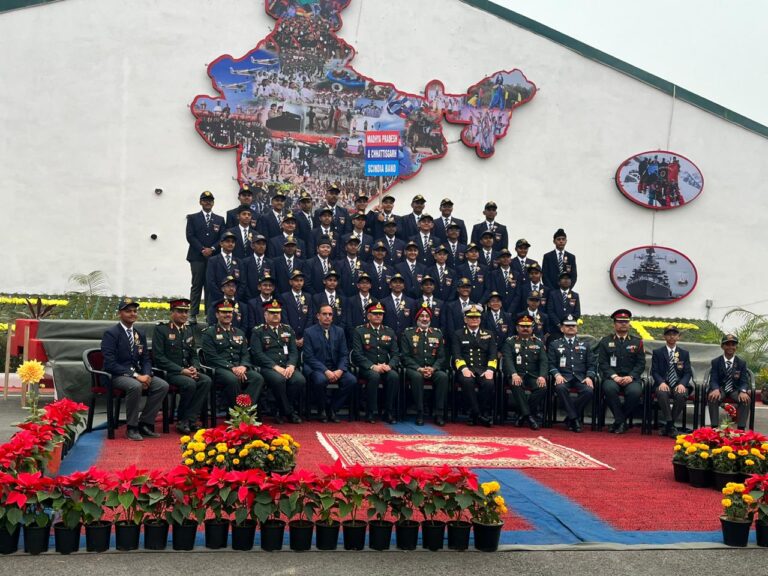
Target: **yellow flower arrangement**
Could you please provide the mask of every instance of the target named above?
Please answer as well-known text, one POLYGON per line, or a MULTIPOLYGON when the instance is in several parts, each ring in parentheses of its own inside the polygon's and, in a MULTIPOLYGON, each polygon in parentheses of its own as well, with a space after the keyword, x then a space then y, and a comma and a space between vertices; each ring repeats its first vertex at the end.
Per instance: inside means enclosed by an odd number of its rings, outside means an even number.
POLYGON ((19 377, 24 384, 31 385, 38 384, 43 378, 45 374, 45 369, 42 363, 36 360, 27 360, 19 366, 16 372, 19 377))
POLYGON ((472 518, 479 523, 492 525, 502 523, 501 517, 508 512, 505 500, 499 493, 501 487, 497 481, 489 481, 481 484, 476 496, 476 502, 472 508, 472 518))
POLYGON ((733 503, 731 499, 727 498, 725 498, 721 500, 721 503, 723 507, 727 508, 731 507, 733 503))
POLYGON ((747 520, 751 520, 752 509, 752 505, 755 501, 753 496, 745 493, 746 488, 744 484, 729 482, 722 490, 722 495, 727 496, 720 501, 724 509, 724 514, 727 519, 740 521, 747 520))

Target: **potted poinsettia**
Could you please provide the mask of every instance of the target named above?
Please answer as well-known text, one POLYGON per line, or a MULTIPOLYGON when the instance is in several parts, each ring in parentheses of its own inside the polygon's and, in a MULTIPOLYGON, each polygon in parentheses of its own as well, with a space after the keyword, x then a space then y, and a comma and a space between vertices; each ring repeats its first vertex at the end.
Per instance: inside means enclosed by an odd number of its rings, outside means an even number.
POLYGON ((86 500, 83 492, 87 478, 87 472, 75 472, 69 475, 56 477, 49 493, 50 499, 50 507, 59 518, 59 522, 54 522, 55 550, 63 555, 78 551, 79 547, 82 524, 84 516, 84 504, 86 500))
POLYGON ((280 516, 289 514, 290 508, 286 491, 286 477, 278 474, 272 474, 265 479, 254 499, 254 513, 260 521, 261 541, 261 549, 268 551, 277 551, 282 549, 286 521, 280 516))
POLYGON ((26 499, 15 489, 16 477, 0 470, 0 554, 10 554, 17 551, 19 538, 26 499))
POLYGON ((366 481, 366 470, 358 464, 347 468, 343 467, 340 460, 336 460, 332 467, 323 467, 324 472, 336 478, 344 480, 339 492, 339 504, 338 508, 340 518, 350 517, 342 522, 342 528, 345 550, 360 550, 364 548, 367 522, 359 519, 358 514, 369 492, 366 481))
POLYGON ((747 492, 744 483, 728 483, 722 490, 723 497, 721 501, 723 508, 723 513, 720 518, 724 543, 729 546, 746 547, 749 537, 749 533, 753 517, 753 511, 752 506, 755 501, 753 496, 747 492))
POLYGON ((153 470, 148 473, 148 478, 143 490, 142 498, 140 498, 140 505, 144 514, 144 548, 151 550, 163 550, 167 547, 169 528, 167 517, 172 500, 170 493, 170 485, 164 472, 157 470, 153 470))
POLYGON ((20 507, 23 512, 22 516, 25 550, 34 555, 47 551, 49 547, 49 541, 52 522, 48 512, 51 501, 50 493, 53 488, 53 479, 43 476, 41 471, 29 473, 19 473, 14 479, 9 497, 9 503, 20 507))
POLYGON ((424 548, 435 551, 443 548, 445 529, 445 521, 438 518, 445 512, 448 504, 449 495, 454 489, 452 485, 444 480, 450 472, 450 468, 442 467, 432 473, 431 477, 424 487, 423 492, 424 497, 419 508, 424 518, 422 522, 422 542, 424 548))
POLYGON ((103 552, 109 549, 112 529, 112 522, 103 518, 106 508, 105 504, 107 495, 115 486, 117 481, 111 474, 93 467, 87 471, 82 485, 83 513, 83 521, 85 525, 86 550, 90 552, 103 552))
POLYGON ((104 505, 113 512, 115 529, 116 544, 117 550, 133 550, 138 548, 141 525, 144 517, 148 490, 147 483, 149 479, 148 471, 139 469, 133 465, 114 474, 115 483, 108 493, 104 505))
POLYGON ((471 514, 475 539, 475 548, 482 551, 492 552, 497 550, 503 523, 502 516, 507 513, 506 503, 500 493, 500 484, 495 481, 481 483, 471 509, 471 514))
POLYGON ((397 484, 390 489, 390 496, 389 507, 395 519, 396 548, 404 550, 414 550, 417 545, 420 524, 412 518, 414 514, 424 500, 423 489, 428 480, 427 475, 418 468, 403 467, 393 467, 393 475, 397 480, 397 484))
POLYGON ((172 527, 172 544, 174 550, 193 550, 198 525, 205 519, 206 511, 204 503, 209 472, 205 469, 193 469, 186 466, 177 466, 166 473, 166 480, 168 484, 170 508, 166 515, 172 527))
POLYGON ((466 468, 458 468, 445 478, 447 487, 444 491, 446 495, 446 504, 445 511, 450 519, 447 523, 448 541, 448 548, 454 550, 467 550, 469 543, 469 539, 472 526, 469 513, 473 505, 477 501, 478 485, 477 476, 466 468))
POLYGON ((324 477, 319 479, 316 488, 317 507, 315 516, 316 538, 316 547, 321 550, 333 550, 337 548, 340 523, 338 516, 338 507, 340 499, 340 491, 344 484, 342 479, 335 477, 324 477))
POLYGON ((402 494, 397 490, 399 482, 398 475, 394 473, 392 468, 371 468, 369 472, 367 479, 369 493, 367 498, 369 525, 369 548, 376 550, 386 550, 390 548, 391 538, 394 522, 387 518, 393 498, 393 489, 398 496, 402 494))
POLYGON ((231 487, 223 507, 225 513, 231 518, 232 548, 236 550, 249 550, 253 548, 256 524, 255 518, 253 514, 256 493, 260 492, 266 474, 261 470, 254 470, 233 471, 227 472, 224 479, 231 487))
POLYGON ((768 473, 761 475, 754 475, 748 478, 745 482, 745 492, 750 495, 753 501, 752 506, 757 515, 755 524, 756 532, 756 542, 758 546, 764 547, 768 547, 768 473))
POLYGON ((214 516, 206 518, 204 522, 205 530, 205 548, 216 549, 227 547, 229 528, 229 520, 222 516, 232 489, 231 485, 227 479, 227 471, 222 468, 215 467, 211 470, 205 486, 205 492, 203 503, 205 507, 214 516))
POLYGON ((292 551, 305 551, 311 548, 312 537, 314 529, 314 523, 312 519, 318 506, 318 498, 316 492, 318 485, 318 479, 315 474, 302 470, 290 473, 286 478, 287 505, 289 521, 289 544, 292 551))

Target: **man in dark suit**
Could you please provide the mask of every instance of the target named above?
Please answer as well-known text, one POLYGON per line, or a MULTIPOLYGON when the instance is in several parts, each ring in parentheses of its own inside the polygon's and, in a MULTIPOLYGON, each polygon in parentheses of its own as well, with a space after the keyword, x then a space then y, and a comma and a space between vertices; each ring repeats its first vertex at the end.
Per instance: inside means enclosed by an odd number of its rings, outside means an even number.
POLYGON ((352 226, 349 214, 346 208, 338 205, 338 199, 341 191, 339 182, 336 182, 327 188, 325 199, 325 205, 315 212, 315 226, 320 225, 319 215, 321 210, 328 208, 331 212, 334 229, 340 236, 351 231, 352 226))
POLYGON ((272 276, 274 272, 271 259, 266 257, 267 240, 264 236, 259 234, 254 236, 251 243, 252 250, 252 254, 241 262, 241 291, 242 299, 246 301, 256 296, 259 291, 258 285, 261 278, 265 276, 272 276))
POLYGON ((387 250, 387 254, 385 259, 388 265, 394 267, 398 264, 403 261, 406 243, 396 236, 397 226, 395 219, 390 219, 383 224, 384 235, 375 240, 375 243, 383 242, 387 250))
POLYGON ((560 404, 566 411, 566 427, 570 430, 577 433, 582 432, 581 421, 584 410, 593 400, 597 369, 596 358, 589 342, 585 339, 577 338, 578 324, 576 319, 570 316, 564 319, 561 325, 563 338, 551 341, 548 348, 549 370, 550 374, 555 380, 555 391, 558 397, 560 404), (570 390, 575 390, 577 394, 575 402, 570 395, 570 390))
POLYGON ((273 195, 271 199, 271 208, 262 213, 259 218, 257 228, 260 233, 269 239, 278 236, 282 233, 281 225, 286 197, 284 193, 278 190, 273 195))
POLYGON ((273 264, 278 293, 284 292, 290 289, 289 280, 293 270, 300 270, 306 273, 305 268, 305 261, 296 256, 297 243, 295 238, 291 236, 286 238, 283 247, 283 255, 273 259, 273 264))
POLYGON ((299 270, 294 270, 290 279, 291 290, 287 292, 282 293, 279 298, 282 305, 282 321, 292 327, 296 335, 297 345, 300 350, 303 346, 303 339, 305 330, 315 321, 315 314, 311 294, 303 290, 305 279, 305 274, 299 270))
POLYGON ((446 307, 445 302, 437 297, 436 292, 436 283, 434 278, 428 274, 422 277, 421 286, 421 296, 415 300, 414 313, 421 308, 426 307, 430 309, 431 314, 431 318, 430 322, 433 327, 444 331, 446 307))
POLYGON ((481 234, 485 231, 491 231, 493 238, 493 249, 497 251, 508 247, 509 242, 507 228, 495 220, 497 212, 497 207, 496 203, 491 201, 486 203, 484 211, 485 221, 473 226, 471 238, 471 242, 480 245, 481 234))
POLYGON ((457 299, 445 304, 444 316, 443 320, 444 332, 448 344, 452 345, 453 336, 465 325, 464 315, 464 311, 470 304, 475 303, 471 298, 472 286, 470 279, 465 277, 460 277, 457 283, 457 299))
POLYGON ((389 194, 385 194, 381 200, 381 205, 367 214, 366 232, 377 241, 385 235, 384 228, 385 223, 391 220, 395 226, 393 234, 397 231, 397 221, 399 217, 395 215, 393 211, 395 202, 395 197, 389 194))
POLYGON ((256 236, 256 232, 251 220, 252 214, 250 207, 242 204, 238 209, 238 222, 235 226, 228 229, 228 231, 233 233, 235 237, 235 246, 233 253, 238 259, 243 260, 252 254, 252 239, 256 236))
POLYGON ((529 267, 533 264, 538 264, 536 261, 527 257, 530 246, 530 244, 526 239, 522 238, 516 241, 515 248, 517 255, 516 257, 512 259, 510 266, 519 284, 523 284, 528 281, 528 273, 529 267))
POLYGON ((319 311, 321 306, 326 304, 332 307, 334 313, 333 320, 334 325, 345 331, 346 326, 345 321, 346 317, 347 301, 343 295, 338 289, 339 275, 333 268, 325 274, 323 281, 324 289, 320 293, 314 294, 312 298, 315 311, 319 311))
POLYGON ((345 297, 349 297, 353 296, 357 289, 357 280, 360 274, 365 273, 370 274, 369 266, 359 257, 360 239, 356 236, 349 236, 345 244, 345 254, 335 262, 334 267, 339 274, 339 289, 345 297))
POLYGON ((675 426, 675 422, 685 409, 687 400, 693 387, 690 383, 692 372, 689 352, 676 345, 679 339, 679 329, 674 325, 668 325, 663 332, 666 345, 653 351, 652 356, 651 373, 655 393, 661 416, 666 425, 660 431, 659 435, 676 438, 678 431, 675 426), (673 402, 670 410, 670 401, 673 402))
POLYGON ((401 274, 395 274, 390 280, 390 295, 381 301, 385 310, 384 323, 394 330, 398 338, 408 326, 412 325, 412 314, 415 308, 416 301, 408 296, 404 293, 405 281, 401 274))
MULTIPOLYGON (((209 191, 204 191, 200 196, 201 211, 187 216, 186 237, 189 246, 186 259, 190 264, 192 278, 190 296, 191 304, 189 322, 196 325, 200 302, 206 280, 207 263, 212 256, 216 254, 219 248, 219 240, 225 229, 225 222, 223 217, 212 213, 214 202, 214 195, 209 191)), ((210 295, 206 289, 205 296, 206 306, 210 305, 210 295)))
POLYGON ((333 262, 331 257, 332 241, 327 237, 321 237, 318 241, 315 255, 305 262, 305 269, 306 277, 305 290, 311 294, 316 294, 322 292, 324 287, 323 281, 329 270, 333 269, 333 262))
POLYGON ((253 193, 247 185, 245 185, 239 190, 238 195, 239 205, 232 209, 226 212, 226 228, 232 228, 237 226, 239 222, 239 216, 241 208, 246 207, 251 215, 253 221, 258 217, 258 213, 252 208, 253 198, 253 193))
MULTIPOLYGON (((479 303, 483 301, 486 291, 491 291, 495 290, 502 293, 502 290, 492 287, 490 283, 490 278, 489 269, 479 261, 479 250, 476 245, 471 244, 467 247, 466 254, 466 260, 456 268, 456 273, 459 279, 464 278, 468 279, 470 283, 471 291, 469 296, 472 302, 479 303)), ((464 322, 462 313, 460 320, 462 325, 464 322)))
POLYGON ((549 335, 551 331, 549 318, 547 314, 541 311, 541 293, 534 291, 528 294, 526 300, 526 305, 521 312, 516 315, 516 318, 522 315, 527 315, 534 319, 533 331, 534 335, 541 339, 546 343, 550 340, 549 335))
POLYGON ((521 296, 520 285, 514 273, 510 264, 511 260, 511 254, 508 250, 504 249, 500 251, 498 260, 499 266, 488 274, 488 281, 486 287, 486 291, 496 292, 500 294, 502 299, 502 308, 512 314, 514 318, 519 307, 519 301, 521 296))
POLYGON ((481 424, 488 427, 492 427, 491 411, 495 387, 495 374, 498 364, 496 341, 492 334, 485 330, 480 329, 482 307, 478 305, 471 305, 464 311, 465 327, 456 331, 452 340, 452 352, 456 381, 462 390, 470 417, 470 425, 481 424))
POLYGON ((352 215, 352 219, 353 227, 352 231, 346 234, 342 235, 340 243, 337 248, 338 253, 337 258, 345 257, 342 251, 346 245, 347 241, 352 237, 358 238, 360 242, 358 253, 360 259, 365 262, 370 262, 372 255, 373 238, 364 232, 365 221, 366 217, 364 212, 358 212, 352 215))
POLYGON ((306 190, 301 190, 299 198, 299 209, 293 212, 296 218, 297 224, 295 235, 304 241, 309 250, 311 243, 310 239, 314 227, 314 216, 312 212, 312 197, 306 190))
POLYGON ((413 241, 409 241, 405 248, 405 259, 400 263, 395 266, 395 270, 402 278, 405 284, 405 292, 409 297, 414 298, 418 297, 420 290, 420 285, 422 277, 426 274, 426 269, 422 263, 418 261, 418 245, 413 241))
POLYGON ((326 207, 320 209, 317 213, 319 222, 312 231, 310 237, 310 242, 308 249, 313 256, 317 254, 318 247, 321 241, 329 241, 330 245, 330 251, 329 255, 332 259, 336 251, 336 247, 341 234, 336 231, 333 225, 332 209, 326 207))
POLYGON ((241 278, 240 261, 234 256, 233 252, 236 241, 236 235, 230 231, 225 231, 220 241, 221 252, 209 260, 206 273, 206 299, 211 302, 211 308, 214 302, 220 302, 223 298, 223 293, 221 290, 221 286, 226 278, 230 276, 234 277, 237 282, 241 283, 241 278))
POLYGON ((418 225, 425 207, 426 199, 420 194, 413 197, 411 204, 412 209, 412 213, 400 217, 399 221, 398 236, 402 241, 407 241, 420 232, 418 225))
POLYGON ((369 267, 372 285, 371 292, 376 299, 380 300, 389 295, 389 280, 396 272, 395 268, 386 262, 387 250, 383 241, 379 241, 373 245, 373 259, 369 267))
POLYGON ((125 393, 127 425, 126 437, 131 440, 140 441, 147 437, 156 438, 160 435, 154 432, 154 422, 169 388, 168 382, 152 375, 152 364, 145 334, 133 326, 138 318, 139 304, 130 298, 122 298, 118 305, 119 323, 105 331, 101 343, 105 371, 111 375, 113 386, 125 393), (146 391, 147 399, 144 408, 140 411, 142 391, 146 391))
POLYGON ((493 334, 497 344, 497 349, 501 350, 504 343, 508 337, 512 336, 514 331, 515 320, 510 313, 504 311, 502 307, 502 295, 495 291, 488 293, 487 306, 483 313, 481 321, 481 328, 493 334))
POLYGON ((570 277, 568 273, 564 272, 560 274, 559 285, 559 289, 550 292, 547 297, 547 304, 546 313, 549 317, 551 333, 551 338, 558 338, 562 336, 559 327, 563 319, 570 315, 578 320, 581 314, 580 307, 580 299, 579 294, 570 289, 570 277))
POLYGON ((543 257, 542 264, 543 282, 548 289, 556 289, 560 273, 567 272, 571 275, 572 282, 572 286, 575 286, 577 279, 577 268, 575 255, 564 250, 567 242, 567 237, 564 230, 561 228, 554 233, 553 241, 556 249, 547 253, 543 257))
POLYGON ((547 302, 547 295, 548 291, 541 280, 541 267, 536 261, 528 266, 528 280, 520 284, 519 291, 520 293, 518 311, 525 307, 528 297, 533 292, 538 292, 540 299, 540 306, 542 310, 546 308, 547 302))
POLYGON ((442 301, 450 301, 456 299, 456 286, 458 279, 457 273, 447 266, 448 250, 445 246, 441 244, 435 248, 434 255, 434 264, 426 270, 426 275, 431 276, 435 284, 435 296, 442 301))
POLYGON ((283 254, 283 246, 287 238, 292 237, 296 243, 296 247, 295 256, 300 259, 307 259, 307 250, 305 242, 295 235, 297 221, 294 213, 289 211, 285 215, 281 224, 282 233, 274 237, 269 240, 269 247, 267 253, 270 258, 276 258, 283 254))
POLYGON ((367 273, 363 272, 358 276, 356 286, 356 293, 347 298, 347 305, 344 311, 344 323, 348 340, 348 343, 351 347, 355 328, 365 324, 367 317, 367 310, 369 305, 379 301, 371 293, 371 278, 367 273))
POLYGON ((266 275, 260 279, 258 286, 259 291, 255 296, 247 301, 247 307, 249 319, 249 324, 243 330, 249 339, 253 328, 265 323, 264 306, 272 302, 275 296, 276 288, 275 280, 271 275, 266 275))
POLYGON ((707 396, 711 425, 717 427, 719 420, 719 404, 727 398, 737 403, 737 425, 740 430, 745 430, 749 416, 751 399, 750 390, 750 382, 746 362, 735 354, 739 340, 734 334, 725 334, 721 340, 721 347, 724 353, 711 361, 709 387, 707 396))
POLYGON ((436 218, 433 233, 442 243, 448 243, 448 238, 447 231, 449 226, 454 225, 458 228, 459 233, 457 239, 462 244, 466 244, 468 239, 466 227, 464 221, 453 217, 452 215, 454 203, 448 198, 444 198, 440 204, 440 217, 436 218))
POLYGON ((501 253, 501 252, 494 249, 494 236, 491 231, 485 230, 480 235, 479 256, 479 261, 490 270, 492 270, 498 267, 498 259, 501 253))
POLYGON ((425 268, 429 268, 434 262, 433 253, 434 249, 438 242, 432 233, 433 224, 433 220, 432 216, 426 213, 422 213, 418 223, 418 232, 408 240, 415 243, 418 249, 418 254, 417 259, 425 268))
POLYGON ((456 222, 452 222, 448 227, 446 234, 447 235, 447 239, 444 243, 449 252, 448 256, 447 265, 451 268, 455 270, 465 261, 465 256, 467 249, 467 245, 459 241, 460 227, 456 222))
POLYGON ((333 325, 334 311, 330 305, 322 304, 317 311, 317 324, 312 325, 305 331, 303 371, 308 380, 312 395, 318 405, 321 422, 339 422, 336 413, 347 401, 356 384, 356 378, 348 370, 348 349, 343 328, 333 325), (327 392, 328 384, 337 384, 337 389, 329 398, 327 392))

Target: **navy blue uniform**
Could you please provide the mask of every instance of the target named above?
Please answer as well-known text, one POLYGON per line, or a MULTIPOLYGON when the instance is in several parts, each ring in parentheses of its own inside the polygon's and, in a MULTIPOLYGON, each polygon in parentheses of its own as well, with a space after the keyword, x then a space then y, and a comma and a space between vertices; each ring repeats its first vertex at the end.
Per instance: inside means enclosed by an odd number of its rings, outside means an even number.
POLYGON ((232 256, 231 261, 228 267, 223 252, 211 257, 208 263, 206 274, 206 291, 211 303, 223 300, 223 294, 220 287, 224 279, 228 276, 233 276, 238 283, 238 287, 242 286, 240 264, 240 260, 232 256))
POLYGON ((282 305, 282 322, 291 326, 295 332, 296 338, 300 340, 304 337, 305 330, 315 322, 315 311, 311 294, 302 290, 297 303, 296 295, 291 290, 280 294, 279 299, 282 305))
POLYGON ((390 266, 395 266, 404 260, 405 242, 396 237, 390 238, 382 236, 375 240, 374 245, 380 241, 384 243, 387 253, 385 260, 390 266))
POLYGON ((258 284, 261 278, 268 275, 274 278, 274 267, 271 259, 264 257, 260 259, 253 255, 241 261, 241 283, 243 299, 246 301, 256 296, 259 292, 258 284))
POLYGON ((561 336, 561 332, 559 326, 563 319, 570 315, 574 319, 578 320, 581 314, 580 307, 580 299, 578 293, 569 290, 565 294, 561 289, 549 292, 546 311, 549 318, 552 337, 557 338, 561 336))
POLYGON ((550 289, 558 289, 559 276, 561 272, 566 272, 570 274, 571 278, 571 287, 575 286, 577 278, 577 268, 575 255, 564 250, 563 259, 563 269, 560 270, 557 252, 558 251, 554 250, 545 254, 542 261, 542 282, 550 289))
POLYGON ((293 266, 291 270, 289 269, 285 255, 281 255, 273 260, 273 265, 275 272, 274 279, 276 283, 276 292, 281 293, 290 290, 289 278, 293 270, 301 270, 306 277, 307 273, 305 261, 294 256, 293 259, 293 266))
MULTIPOLYGON (((465 262, 457 268, 456 272, 459 279, 466 278, 470 280, 472 287, 470 294, 470 300, 475 303, 479 303, 483 301, 486 291, 489 291, 490 284, 490 280, 488 272, 488 268, 478 262, 476 270, 473 275, 469 262, 465 262)), ((463 325, 463 317, 462 322, 463 325)))
POLYGON ((493 250, 498 251, 508 247, 508 234, 506 226, 494 221, 490 227, 488 225, 486 220, 473 226, 470 242, 474 243, 480 246, 480 238, 483 232, 490 229, 494 234, 493 250))
POLYGON ((380 302, 385 308, 384 321, 384 325, 393 329, 399 338, 405 329, 413 323, 413 316, 416 306, 416 301, 413 299, 401 294, 401 305, 396 309, 394 300, 394 296, 391 294, 380 302))
MULTIPOLYGON (((433 234, 440 239, 443 244, 447 243, 446 225, 444 217, 440 215, 434 217, 434 223, 433 234)), ((463 220, 452 217, 449 218, 449 223, 454 223, 460 226, 460 229, 458 241, 463 244, 466 244, 468 239, 466 226, 463 220)))
POLYGON ((412 298, 417 298, 421 293, 421 280, 426 273, 426 269, 421 263, 417 262, 414 266, 413 272, 411 272, 410 262, 404 261, 395 266, 395 270, 402 275, 405 282, 405 286, 404 293, 412 298))
POLYGON ((447 302, 456 299, 456 289, 458 278, 456 272, 445 266, 442 280, 441 281, 437 264, 436 263, 426 271, 426 275, 431 276, 435 282, 435 289, 434 296, 439 299, 447 302))

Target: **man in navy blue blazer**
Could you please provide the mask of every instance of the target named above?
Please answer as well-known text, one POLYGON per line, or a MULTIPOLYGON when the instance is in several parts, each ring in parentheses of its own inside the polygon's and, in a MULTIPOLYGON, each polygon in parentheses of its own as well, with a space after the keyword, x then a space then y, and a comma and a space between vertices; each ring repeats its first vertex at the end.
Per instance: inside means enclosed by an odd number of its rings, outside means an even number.
POLYGON ((685 408, 687 399, 693 389, 690 383, 692 373, 689 352, 676 345, 679 339, 679 329, 674 325, 668 325, 663 332, 666 345, 653 351, 652 356, 651 374, 658 404, 665 426, 660 431, 659 435, 676 438, 678 431, 675 426, 675 422, 685 408), (672 407, 670 410, 670 400, 672 400, 672 407))
POLYGON ((736 351, 739 340, 734 334, 725 334, 721 340, 721 347, 724 353, 711 361, 709 387, 707 398, 708 402, 710 418, 712 426, 717 426, 719 422, 719 404, 727 398, 737 403, 737 425, 740 430, 745 430, 749 415, 751 398, 750 393, 750 383, 746 363, 743 359, 736 356, 736 351))
POLYGON ((542 261, 543 281, 547 289, 557 289, 559 274, 563 272, 567 272, 571 275, 572 283, 572 287, 575 286, 577 279, 577 267, 575 254, 565 251, 567 240, 566 232, 561 228, 554 233, 553 240, 556 249, 544 254, 542 261))
POLYGON ((333 324, 334 310, 329 304, 322 304, 317 311, 317 323, 305 329, 303 354, 304 364, 303 371, 309 383, 312 396, 318 405, 321 422, 339 422, 336 412, 347 402, 357 383, 356 378, 348 371, 348 361, 349 351, 343 329, 333 324), (329 396, 327 390, 329 384, 337 384, 337 389, 329 396))
POLYGON ((112 376, 112 386, 124 392, 127 418, 127 439, 141 442, 145 437, 156 438, 160 436, 154 430, 154 422, 169 388, 168 382, 152 375, 151 358, 145 334, 133 326, 138 318, 139 304, 130 298, 123 298, 118 304, 118 314, 120 322, 106 331, 102 338, 101 347, 104 363, 104 370, 112 376), (140 411, 141 395, 146 390, 147 398, 144 408, 140 411))
MULTIPOLYGON (((225 229, 225 222, 223 217, 212 213, 215 198, 210 191, 204 191, 200 196, 201 211, 196 213, 187 215, 186 236, 189 246, 186 259, 190 264, 191 271, 190 310, 189 322, 193 324, 197 322, 201 298, 206 281, 206 271, 209 258, 216 254, 219 248, 219 240, 225 229)), ((205 294, 206 308, 210 303, 210 294, 206 289, 205 294)))
POLYGON ((294 331, 296 336, 297 347, 302 350, 303 346, 304 331, 315 321, 315 314, 311 294, 303 290, 305 282, 306 276, 301 270, 294 270, 290 279, 291 290, 280 294, 279 299, 283 306, 282 313, 282 319, 283 323, 289 324, 294 331))
POLYGON ((440 204, 440 209, 441 215, 435 218, 433 232, 435 236, 439 238, 442 243, 448 243, 447 228, 452 225, 457 227, 459 231, 458 241, 462 244, 467 244, 468 237, 466 227, 464 221, 453 217, 452 215, 454 203, 448 198, 444 198, 440 204))
POLYGON ((497 210, 498 208, 496 202, 490 201, 485 204, 483 213, 485 217, 484 221, 473 226, 470 242, 480 245, 482 233, 486 231, 492 232, 493 240, 492 246, 494 251, 498 251, 504 248, 508 248, 508 232, 506 227, 496 221, 497 210))

